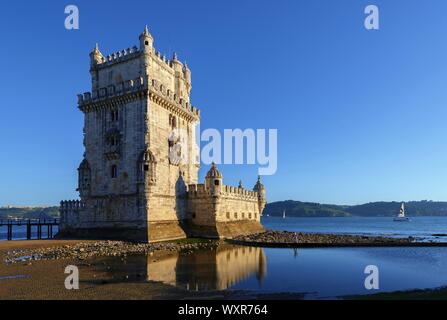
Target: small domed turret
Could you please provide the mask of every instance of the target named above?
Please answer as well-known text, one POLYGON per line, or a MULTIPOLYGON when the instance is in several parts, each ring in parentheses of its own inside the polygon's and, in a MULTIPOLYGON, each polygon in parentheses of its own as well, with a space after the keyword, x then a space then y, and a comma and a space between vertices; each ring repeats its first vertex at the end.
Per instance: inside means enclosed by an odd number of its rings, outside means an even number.
POLYGON ((218 169, 215 163, 213 162, 211 167, 206 176, 206 178, 217 178, 222 179, 222 175, 218 169))
POLYGON ((185 63, 183 67, 183 76, 185 80, 186 84, 186 89, 187 87, 188 94, 190 94, 192 88, 191 81, 191 72, 186 62, 185 63))
POLYGON ((253 191, 261 193, 265 193, 265 188, 261 181, 260 175, 259 177, 258 175, 258 179, 253 189, 253 191))
POLYGON ((91 183, 91 171, 90 166, 88 161, 84 158, 80 164, 78 170, 78 185, 77 192, 78 190, 81 198, 89 195, 90 193, 91 187, 90 189, 91 183))
POLYGON ((104 58, 102 54, 99 49, 98 43, 97 42, 95 47, 90 54, 91 64, 91 66, 98 65, 96 64, 100 64, 103 62, 104 58))
POLYGON ((147 24, 142 34, 139 36, 140 42, 140 50, 141 50, 145 52, 151 52, 153 48, 153 38, 148 29, 147 24))
POLYGON ((174 70, 178 72, 182 72, 183 66, 183 64, 177 59, 177 55, 175 51, 173 54, 173 57, 171 61, 171 65, 174 70))
POLYGON ((184 77, 187 82, 187 83, 191 84, 191 71, 188 66, 186 62, 185 63, 183 69, 184 77))
POLYGON ((222 179, 223 179, 222 175, 218 169, 217 168, 216 164, 213 162, 211 167, 206 176, 205 181, 205 187, 210 189, 213 191, 217 191, 222 185, 222 179))
POLYGON ((266 204, 266 200, 265 189, 264 185, 262 184, 260 176, 258 176, 258 178, 257 182, 252 190, 258 193, 258 203, 261 216, 264 209, 266 204))

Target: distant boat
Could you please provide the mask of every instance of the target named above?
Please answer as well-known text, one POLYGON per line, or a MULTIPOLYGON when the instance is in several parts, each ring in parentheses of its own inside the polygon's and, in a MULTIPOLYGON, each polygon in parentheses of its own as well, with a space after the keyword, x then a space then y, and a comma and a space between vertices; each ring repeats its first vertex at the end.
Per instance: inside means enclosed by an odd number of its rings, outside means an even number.
POLYGON ((407 222, 411 220, 409 218, 405 216, 405 207, 403 202, 402 204, 398 216, 394 218, 394 221, 403 222, 407 222))
POLYGON ((283 214, 283 219, 287 218, 286 217, 286 212, 284 209, 283 214))

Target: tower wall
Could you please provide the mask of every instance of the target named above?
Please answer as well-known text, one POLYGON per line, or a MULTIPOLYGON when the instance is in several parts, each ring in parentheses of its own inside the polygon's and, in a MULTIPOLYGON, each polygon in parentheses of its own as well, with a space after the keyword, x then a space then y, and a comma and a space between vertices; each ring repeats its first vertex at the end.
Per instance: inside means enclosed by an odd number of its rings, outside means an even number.
POLYGON ((188 215, 190 218, 190 228, 193 236, 197 236, 215 238, 231 238, 240 235, 258 233, 264 230, 260 223, 260 219, 262 214, 262 209, 259 205, 257 192, 247 190, 243 188, 223 185, 217 190, 214 191, 205 185, 200 184, 198 185, 190 185, 188 193, 188 215))

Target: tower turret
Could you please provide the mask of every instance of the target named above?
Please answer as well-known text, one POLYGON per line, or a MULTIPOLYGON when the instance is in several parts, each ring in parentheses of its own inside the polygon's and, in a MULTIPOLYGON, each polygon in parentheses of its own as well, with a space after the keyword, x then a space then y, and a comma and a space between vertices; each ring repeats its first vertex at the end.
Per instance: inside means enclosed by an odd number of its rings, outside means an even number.
POLYGON ((183 64, 178 60, 176 52, 174 52, 173 55, 173 57, 171 61, 172 68, 177 72, 183 72, 183 64))
POLYGON ((152 36, 149 31, 147 26, 145 26, 145 28, 143 32, 139 37, 140 43, 140 50, 141 50, 147 53, 152 52, 153 48, 153 43, 154 41, 152 36))
POLYGON ((186 61, 183 67, 183 75, 186 82, 187 89, 188 91, 188 95, 190 92, 192 87, 191 82, 191 71, 188 67, 186 61))
POLYGON ((264 185, 262 184, 260 176, 258 176, 258 179, 253 189, 253 191, 258 192, 258 202, 260 213, 261 214, 264 209, 266 204, 266 200, 265 189, 264 185))
POLYGON ((99 49, 98 43, 97 42, 95 47, 90 54, 91 65, 92 67, 103 62, 104 58, 102 54, 99 49))
POLYGON ((77 191, 79 192, 81 199, 90 195, 91 189, 91 171, 90 166, 88 161, 84 158, 81 163, 78 169, 78 187, 77 191))
POLYGON ((222 181, 223 179, 222 175, 218 169, 217 168, 216 164, 213 162, 211 167, 206 176, 205 181, 205 188, 210 189, 213 193, 217 193, 219 192, 222 185, 222 181))

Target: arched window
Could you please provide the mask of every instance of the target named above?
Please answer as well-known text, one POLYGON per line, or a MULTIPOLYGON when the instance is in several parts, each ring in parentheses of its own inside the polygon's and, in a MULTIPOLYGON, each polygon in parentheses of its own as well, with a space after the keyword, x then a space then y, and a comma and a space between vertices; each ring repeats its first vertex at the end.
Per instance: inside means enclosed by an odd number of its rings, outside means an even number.
POLYGON ((106 143, 110 146, 118 146, 120 143, 121 134, 120 133, 117 129, 111 129, 113 130, 109 130, 106 134, 106 143))
POLYGON ((175 128, 177 127, 177 121, 175 115, 172 120, 172 127, 175 128))
POLYGON ((117 122, 119 118, 119 115, 118 110, 112 110, 111 113, 111 121, 113 122, 117 122))
POLYGON ((112 165, 111 168, 111 177, 112 179, 117 178, 117 167, 116 165, 112 165))

